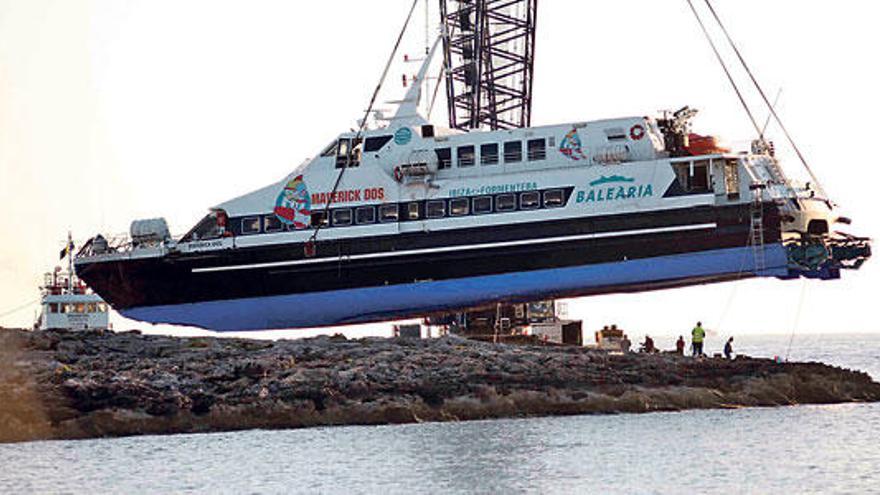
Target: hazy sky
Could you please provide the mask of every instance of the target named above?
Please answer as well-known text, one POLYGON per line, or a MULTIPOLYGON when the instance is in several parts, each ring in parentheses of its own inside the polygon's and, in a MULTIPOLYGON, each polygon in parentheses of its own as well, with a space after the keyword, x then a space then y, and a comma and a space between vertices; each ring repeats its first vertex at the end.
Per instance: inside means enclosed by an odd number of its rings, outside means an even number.
MULTIPOLYGON (((132 218, 165 216, 175 232, 185 232, 212 205, 278 180, 361 117, 411 0, 301 2, 289 0, 0 0, 0 314, 36 298, 42 272, 51 270, 69 228, 79 240, 98 233, 126 232, 132 218)), ((769 93, 783 89, 779 110, 830 194, 855 221, 850 231, 874 237, 880 229, 875 200, 880 174, 875 152, 880 81, 876 67, 880 3, 868 1, 715 0, 715 4, 769 93)), ((535 88, 535 125, 645 114, 688 105, 701 109, 696 131, 742 142, 752 138, 749 124, 683 0, 540 1, 535 88)), ((636 333, 686 331, 698 318, 722 333, 813 331, 864 331, 880 329, 874 318, 880 259, 838 282, 813 282, 762 280, 635 295, 596 297, 572 302, 569 310, 591 330, 613 322, 636 333)), ((30 325, 35 312, 32 307, 0 319, 0 326, 30 325)), ((424 45, 424 15, 420 13, 407 52, 416 54, 424 45)), ((385 100, 400 96, 400 75, 417 67, 394 67, 385 100)), ((782 148, 786 169, 795 174, 800 168, 787 148, 782 148)), ((758 114, 767 115, 750 92, 758 114)), ((769 132, 781 144, 776 127, 769 132)), ((117 321, 117 326, 145 326, 117 321)))

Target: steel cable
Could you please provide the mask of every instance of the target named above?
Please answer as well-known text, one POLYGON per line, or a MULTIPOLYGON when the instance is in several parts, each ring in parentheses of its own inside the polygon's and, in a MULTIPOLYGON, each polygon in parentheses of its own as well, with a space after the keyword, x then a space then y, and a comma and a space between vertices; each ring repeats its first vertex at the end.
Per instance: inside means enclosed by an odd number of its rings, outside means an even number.
POLYGON ((691 0, 686 0, 714 53, 716 57, 738 97, 751 122, 759 136, 763 142, 763 133, 751 110, 748 106, 743 95, 733 77, 703 21, 693 4, 691 0))
MULTIPOLYGON (((704 0, 706 4, 725 36, 728 42, 738 58, 770 112, 774 119, 778 124, 801 162, 804 166, 814 183, 823 199, 828 199, 827 195, 824 189, 806 160, 800 149, 797 145, 775 110, 774 105, 769 100, 732 38, 709 0, 704 0)), ((763 133, 760 138, 763 140, 763 133)), ((688 0, 688 4, 692 1, 688 0)))
MULTIPOLYGON (((374 91, 364 116, 360 123, 359 128, 351 145, 348 151, 348 157, 349 161, 353 151, 362 137, 368 119, 380 91, 386 79, 394 59, 413 16, 415 10, 420 0, 414 0, 403 27, 398 37, 378 83, 374 91)), ((331 193, 327 199, 327 203, 324 209, 324 219, 328 222, 330 221, 329 212, 348 164, 347 162, 338 175, 331 193)), ((307 244, 314 243, 325 222, 321 221, 316 227, 315 231, 307 242, 307 244)))

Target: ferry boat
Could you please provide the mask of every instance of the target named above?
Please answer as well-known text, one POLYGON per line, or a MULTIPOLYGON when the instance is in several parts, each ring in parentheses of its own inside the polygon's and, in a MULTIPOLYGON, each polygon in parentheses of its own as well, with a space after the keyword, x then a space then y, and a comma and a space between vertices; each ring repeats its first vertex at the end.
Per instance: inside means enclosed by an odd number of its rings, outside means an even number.
POLYGON ((109 328, 109 308, 102 298, 93 292, 70 271, 64 272, 59 266, 54 272, 44 274, 44 283, 41 288, 41 312, 34 325, 35 330, 44 330, 63 329, 70 330, 103 330, 109 328))
MULTIPOLYGON (((417 83, 410 88, 394 116, 371 130, 341 133, 312 158, 278 182, 216 206, 184 236, 172 239, 164 219, 133 222, 130 240, 109 242, 103 235, 91 239, 75 258, 76 273, 125 317, 147 322, 195 326, 218 331, 301 328, 370 322, 445 313, 500 302, 516 302, 671 288, 756 277, 835 279, 843 269, 859 267, 870 255, 869 240, 835 232, 839 225, 850 223, 812 184, 797 185, 785 175, 768 142, 757 140, 749 153, 732 153, 712 139, 691 132, 694 110, 506 130, 461 132, 430 123, 417 111, 421 88, 417 83)), ((424 79, 433 49, 416 79, 424 79)))

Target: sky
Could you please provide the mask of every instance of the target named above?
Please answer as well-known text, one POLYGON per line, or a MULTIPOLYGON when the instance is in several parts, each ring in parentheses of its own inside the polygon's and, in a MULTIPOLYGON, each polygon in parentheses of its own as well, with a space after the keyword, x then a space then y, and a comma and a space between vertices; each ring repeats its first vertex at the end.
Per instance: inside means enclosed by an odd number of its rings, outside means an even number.
MULTIPOLYGON (((42 273, 53 269, 68 231, 81 241, 95 234, 125 233, 133 219, 165 216, 174 232, 183 233, 216 204, 279 180, 360 119, 412 1, 408 0, 299 2, 279 0, 0 0, 0 271, 0 326, 31 326, 42 273)), ((879 174, 873 151, 880 105, 876 47, 880 45, 880 3, 864 1, 715 0, 715 5, 768 94, 781 93, 777 109, 830 195, 854 221, 850 232, 876 238, 880 225, 875 199, 879 174)), ((545 0, 539 4, 533 125, 650 114, 687 105, 701 110, 694 129, 742 145, 755 134, 684 0, 622 0, 617 2, 545 0)), ((757 280, 648 293, 595 297, 569 301, 569 315, 584 320, 588 331, 613 322, 634 333, 676 334, 686 332, 699 319, 718 334, 880 331, 873 312, 880 274, 876 259, 837 282, 757 280)), ((402 53, 418 54, 425 46, 425 14, 420 8, 402 53)), ((419 69, 396 62, 380 100, 389 101, 402 96, 401 75, 419 69)), ((798 177, 802 169, 773 125, 767 134, 778 142, 786 170, 798 177)), ((751 90, 745 92, 761 121, 767 113, 751 90)), ((114 317, 116 328, 145 328, 149 326, 114 317)), ((387 331, 387 325, 348 330, 354 335, 387 331)), ((434 24, 436 2, 432 1, 428 20, 434 24)), ((740 70, 735 77, 749 90, 740 70)))

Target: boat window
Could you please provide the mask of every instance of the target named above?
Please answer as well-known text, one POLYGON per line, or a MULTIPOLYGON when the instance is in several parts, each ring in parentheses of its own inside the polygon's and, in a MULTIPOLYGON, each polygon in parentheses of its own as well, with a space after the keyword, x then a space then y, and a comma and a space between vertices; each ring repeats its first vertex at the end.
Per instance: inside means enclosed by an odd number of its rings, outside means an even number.
POLYGON ((372 206, 367 206, 365 207, 359 207, 356 211, 356 222, 358 225, 371 224, 375 223, 375 208, 372 206))
POLYGON ((97 303, 97 311, 101 313, 105 313, 108 312, 108 308, 106 303, 100 302, 102 303, 97 303))
POLYGON ((503 194, 497 196, 495 200, 496 204, 496 208, 498 212, 507 211, 512 211, 516 209, 516 194, 503 194))
POLYGON ((451 216, 464 216, 469 214, 470 206, 470 200, 467 198, 459 198, 450 200, 450 212, 451 216))
POLYGON ((66 304, 58 304, 58 313, 59 313, 63 314, 67 312, 66 304))
POLYGON ((544 160, 546 157, 546 141, 544 138, 528 140, 528 161, 535 161, 544 160))
POLYGON ((260 217, 249 217, 242 220, 242 234, 248 235, 249 234, 257 234, 261 232, 260 223, 260 217))
POLYGON ((352 141, 352 151, 351 156, 349 162, 349 167, 358 167, 361 161, 364 144, 362 140, 358 139, 352 141))
POLYGON ((448 169, 452 167, 452 163, 451 148, 442 148, 438 149, 434 149, 438 160, 438 169, 448 169))
MULTIPOLYGON (((328 219, 327 218, 326 213, 323 209, 321 210, 311 212, 310 221, 311 227, 316 228, 319 226, 325 227, 329 225, 328 219)), ((291 226, 292 230, 296 230, 294 226, 291 226)))
POLYGON ((473 199, 473 210, 475 214, 486 214, 492 212, 492 197, 488 196, 478 197, 473 199))
POLYGON ((709 167, 709 161, 705 160, 693 162, 693 174, 690 178, 689 189, 694 192, 710 192, 709 167))
POLYGON ((725 186, 727 195, 731 199, 735 199, 739 197, 739 191, 740 185, 738 161, 736 160, 728 160, 725 164, 725 186))
POLYGON ((480 152, 480 160, 482 165, 493 165, 499 163, 499 148, 497 143, 493 143, 489 144, 485 144, 481 145, 480 152))
POLYGON ((387 205, 383 205, 379 207, 379 218, 380 222, 385 223, 397 222, 399 218, 399 210, 397 204, 391 204, 387 205))
POLYGON ((345 208, 333 210, 332 214, 333 226, 348 226, 352 224, 352 213, 351 209, 345 208))
POLYGON ((338 141, 336 157, 336 168, 339 169, 347 167, 356 167, 360 165, 363 144, 361 140, 356 141, 349 138, 343 138, 338 141))
POLYGON ((534 209, 540 207, 540 193, 536 191, 527 192, 521 193, 520 198, 520 207, 523 209, 534 209))
POLYGON ((506 142, 504 145, 504 163, 514 163, 522 161, 522 143, 518 141, 513 142, 506 142))
POLYGON ((180 242, 186 242, 215 239, 219 238, 226 234, 226 216, 224 212, 221 217, 222 210, 216 212, 212 212, 205 217, 182 238, 180 242))
POLYGON ((469 167, 475 165, 475 146, 463 146, 457 148, 458 164, 459 167, 469 167))
POLYGON ((429 201, 426 206, 426 214, 427 218, 441 218, 445 216, 446 211, 446 205, 445 201, 429 201))
POLYGON ((284 230, 284 225, 277 216, 273 215, 268 215, 263 218, 263 231, 267 233, 280 232, 284 230))
POLYGON ((692 162, 687 162, 677 163, 673 166, 676 173, 676 177, 681 188, 686 194, 702 194, 711 192, 709 174, 709 161, 705 160, 692 162))
POLYGON ((564 205, 564 192, 561 190, 552 190, 544 192, 544 206, 548 208, 556 208, 560 207, 564 205))
POLYGON ((86 312, 91 313, 95 313, 96 311, 96 304, 94 303, 88 303, 87 306, 86 312))
POLYGON ((332 143, 325 148, 322 152, 320 156, 323 157, 331 157, 336 156, 337 146, 338 142, 337 141, 333 141, 332 143))
POLYGON ((347 138, 342 138, 344 139, 339 139, 337 148, 336 157, 336 168, 339 169, 344 168, 348 166, 349 162, 351 147, 351 140, 347 138))
POLYGON ((626 130, 622 128, 609 128, 604 130, 604 132, 608 141, 624 141, 628 140, 628 136, 626 130))
POLYGON ((50 303, 49 306, 49 312, 52 313, 58 313, 58 304, 56 303, 50 303))
POLYGON ((366 138, 364 148, 364 152, 375 152, 380 150, 392 140, 394 136, 388 135, 384 136, 378 136, 366 138))
POLYGON ((420 217, 420 209, 418 203, 409 203, 407 206, 407 218, 410 220, 418 220, 420 217))

